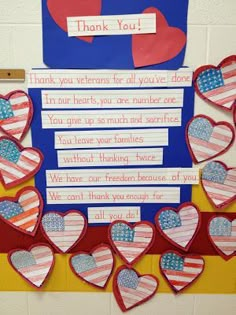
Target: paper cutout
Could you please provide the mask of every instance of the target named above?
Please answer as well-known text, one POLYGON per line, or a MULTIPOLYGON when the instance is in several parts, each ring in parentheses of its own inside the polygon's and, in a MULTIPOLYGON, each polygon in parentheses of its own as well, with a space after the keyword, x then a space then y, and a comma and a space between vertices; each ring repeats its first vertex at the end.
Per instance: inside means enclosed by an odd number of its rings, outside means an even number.
POLYGON ((236 107, 235 105, 233 112, 233 119, 235 127, 236 127, 236 107))
POLYGON ((73 247, 77 245, 79 241, 83 238, 86 232, 87 228, 87 221, 85 217, 80 211, 70 210, 65 213, 61 213, 53 211, 47 213, 43 216, 42 220, 41 229, 42 227, 42 232, 54 247, 62 253, 66 253, 70 251, 73 247))
POLYGON ((215 216, 214 218, 213 216, 209 222, 208 229, 209 240, 210 238, 211 242, 216 250, 220 255, 222 257, 226 260, 228 260, 232 258, 232 257, 236 255, 236 219, 232 220, 228 218, 225 216, 215 216))
MULTIPOLYGON (((89 15, 91 16, 100 14, 102 5, 102 1, 100 0, 90 0, 92 1, 86 0, 87 1, 79 0, 76 1, 72 0, 67 0, 66 2, 63 0, 47 0, 47 7, 49 11, 51 16, 55 22, 60 28, 66 32, 67 32, 67 17, 70 16, 78 16, 76 15, 85 16, 89 15)), ((89 43, 93 42, 93 37, 89 36, 85 37, 77 37, 80 39, 89 43)))
POLYGON ((44 244, 35 244, 27 250, 19 249, 13 250, 8 254, 8 258, 9 262, 16 272, 22 277, 30 284, 34 287, 38 288, 38 289, 42 287, 49 276, 53 268, 54 264, 54 256, 53 252, 50 247, 44 244))
POLYGON ((152 247, 155 237, 155 233, 154 226, 150 223, 146 221, 141 221, 132 225, 125 221, 121 220, 117 220, 110 224, 108 231, 108 236, 111 244, 113 248, 116 252, 126 264, 131 265, 135 263, 152 247))
POLYGON ((199 210, 196 205, 190 202, 186 202, 179 206, 177 209, 169 207, 166 207, 159 210, 155 218, 156 226, 161 235, 174 245, 185 251, 188 251, 194 239, 200 228, 201 219, 199 210))
POLYGON ((213 205, 215 207, 221 209, 226 207, 236 199, 236 168, 229 168, 223 163, 219 161, 213 161, 206 164, 202 170, 201 178, 201 182, 204 190, 209 200, 213 205))
POLYGON ((67 69, 63 70, 55 69, 38 69, 29 71, 28 86, 30 88, 85 88, 131 88, 135 87, 142 88, 146 87, 148 88, 155 87, 153 88, 162 87, 188 87, 192 86, 192 71, 188 68, 181 68, 175 71, 141 70, 75 70, 67 69))
POLYGON ((181 255, 180 253, 173 251, 169 251, 161 255, 160 261, 160 269, 163 275, 167 281, 172 290, 176 293, 184 290, 194 282, 200 276, 204 269, 204 261, 201 256, 193 255, 181 255))
POLYGON ((105 148, 120 147, 118 148, 127 147, 135 147, 168 146, 168 129, 163 128, 157 129, 146 129, 112 130, 105 130, 83 131, 69 131, 55 132, 55 149, 71 149, 76 148, 80 149, 85 148, 105 148))
POLYGON ((19 191, 14 198, 10 197, 4 197, 0 198, 0 218, 5 222, 14 228, 22 232, 33 236, 35 235, 42 216, 43 205, 43 201, 41 196, 39 192, 36 188, 32 187, 25 187, 19 191))
POLYGON ((14 91, 4 96, 0 95, 0 130, 8 136, 12 138, 17 140, 22 141, 29 129, 33 114, 33 105, 31 100, 28 94, 22 91, 14 91))
POLYGON ((182 123, 182 109, 144 109, 140 110, 134 109, 130 110, 126 109, 127 110, 107 110, 65 111, 42 111, 41 115, 42 119, 42 129, 60 129, 91 128, 89 129, 98 128, 109 128, 150 127, 179 127, 182 123))
POLYGON ((136 68, 146 66, 162 63, 174 58, 178 55, 185 46, 186 42, 186 35, 181 29, 174 27, 169 26, 165 16, 156 7, 151 7, 144 10, 143 13, 148 14, 152 13, 156 14, 156 27, 157 31, 156 34, 134 35, 132 37, 132 52, 133 56, 134 64, 136 68))
POLYGON ((112 109, 117 108, 140 108, 142 105, 142 108, 148 107, 149 108, 155 107, 156 108, 168 108, 183 107, 183 103, 184 89, 151 89, 139 90, 134 90, 84 90, 41 90, 42 100, 42 108, 45 109, 93 109, 102 108, 106 109, 108 108, 112 109))
POLYGON ((130 203, 134 204, 161 203, 180 203, 180 187, 162 187, 158 186, 154 187, 143 187, 119 187, 77 188, 78 187, 70 188, 46 188, 47 198, 47 204, 101 204, 99 203, 105 204, 109 203, 119 204, 130 203))
POLYGON ((216 67, 212 65, 206 65, 199 68, 195 71, 194 76, 194 83, 195 89, 198 95, 204 100, 210 104, 220 107, 222 109, 230 111, 236 103, 236 55, 232 55, 222 60, 220 64, 216 67))
POLYGON ((18 185, 24 182, 36 174, 40 168, 43 160, 43 155, 38 149, 34 148, 25 148, 19 143, 15 140, 12 140, 7 137, 0 137, 0 173, 4 187, 7 189, 18 185))
POLYGON ((116 169, 107 169, 97 169, 96 172, 93 170, 79 170, 75 169, 71 170, 46 170, 46 182, 48 187, 64 187, 71 186, 69 187, 94 186, 133 185, 172 185, 176 184, 181 185, 199 184, 199 170, 195 168, 148 168, 116 169))
POLYGON ((71 256, 70 261, 70 265, 71 269, 74 273, 77 276, 91 285, 100 288, 105 288, 111 276, 114 266, 114 259, 113 254, 109 246, 105 244, 101 244, 92 249, 90 253, 83 252, 79 252, 71 256))
POLYGON ((156 33, 156 15, 151 13, 149 14, 139 14, 117 15, 88 16, 84 17, 78 16, 68 17, 67 22, 68 36, 71 37, 80 36, 117 35, 142 34, 156 33))
POLYGON ((57 151, 58 167, 63 167, 67 168, 72 167, 77 167, 77 168, 93 166, 127 166, 131 165, 135 166, 140 165, 163 165, 163 148, 134 148, 132 149, 113 149, 97 150, 63 150, 57 151))
POLYGON ((143 275, 139 274, 136 270, 129 268, 125 266, 121 266, 117 271, 114 277, 113 284, 113 289, 114 295, 119 306, 123 312, 127 311, 137 306, 142 304, 150 299, 154 296, 157 291, 159 285, 159 281, 155 276, 147 274, 143 275))
POLYGON ((233 127, 227 122, 221 121, 217 123, 209 117, 204 115, 197 115, 190 120, 187 126, 186 131, 186 138, 189 150, 192 157, 194 163, 200 163, 206 161, 222 154, 226 152, 230 148, 234 141, 235 133, 233 127))
POLYGON ((109 223, 113 222, 117 220, 123 220, 129 222, 139 222, 141 219, 141 208, 139 207, 88 207, 88 222, 91 223, 109 223))

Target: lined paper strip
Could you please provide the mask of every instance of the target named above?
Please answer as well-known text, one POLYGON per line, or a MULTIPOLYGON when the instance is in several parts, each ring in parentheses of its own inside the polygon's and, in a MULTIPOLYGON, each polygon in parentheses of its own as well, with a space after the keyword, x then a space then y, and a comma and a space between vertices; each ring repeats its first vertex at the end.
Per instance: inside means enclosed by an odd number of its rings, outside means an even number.
POLYGON ((139 222, 141 219, 141 208, 139 207, 89 207, 88 210, 88 223, 110 223, 116 220, 124 220, 130 222, 139 222))
POLYGON ((88 111, 90 110, 82 111, 41 111, 42 123, 42 129, 80 129, 84 128, 88 129, 97 128, 109 128, 118 127, 122 128, 143 127, 174 127, 181 126, 182 116, 181 118, 182 110, 177 108, 178 109, 144 109, 140 110, 135 109, 129 110, 96 110, 88 111))
POLYGON ((107 188, 103 187, 99 188, 73 188, 47 188, 47 203, 50 204, 109 204, 109 203, 113 204, 118 203, 116 204, 130 203, 128 204, 159 203, 180 203, 180 187, 135 187, 111 188, 113 187, 107 188))
POLYGON ((184 89, 147 89, 145 90, 89 90, 91 91, 83 90, 42 90, 41 94, 42 96, 42 109, 86 109, 109 108, 148 108, 154 107, 157 108, 168 108, 183 107, 183 103, 184 89))
POLYGON ((80 170, 76 169, 70 170, 46 170, 46 179, 48 187, 77 186, 77 187, 90 186, 95 186, 130 185, 173 185, 177 184, 180 185, 199 184, 199 170, 195 168, 154 168, 130 169, 124 168, 126 169, 112 169, 80 170))
POLYGON ((57 151, 58 161, 58 167, 79 167, 102 166, 119 166, 142 165, 162 165, 163 161, 163 148, 149 148, 141 149, 143 148, 135 149, 116 149, 108 150, 110 149, 100 150, 65 150, 57 151))
POLYGON ((33 70, 29 72, 28 79, 28 87, 31 88, 106 88, 119 88, 123 87, 127 88, 136 87, 140 88, 145 87, 190 87, 192 84, 192 71, 187 68, 182 68, 176 71, 156 70, 84 70, 50 69, 33 70))
POLYGON ((80 149, 87 148, 109 148, 116 147, 120 148, 125 147, 141 147, 164 146, 168 146, 168 129, 161 128, 159 129, 141 129, 119 130, 81 131, 75 131, 55 132, 55 149, 71 149, 76 148, 80 149))
POLYGON ((67 17, 67 23, 68 35, 69 37, 80 36, 86 36, 109 35, 114 35, 137 34, 145 34, 156 33, 156 13, 147 13, 145 14, 135 14, 121 15, 117 15, 85 16, 71 17, 67 17))

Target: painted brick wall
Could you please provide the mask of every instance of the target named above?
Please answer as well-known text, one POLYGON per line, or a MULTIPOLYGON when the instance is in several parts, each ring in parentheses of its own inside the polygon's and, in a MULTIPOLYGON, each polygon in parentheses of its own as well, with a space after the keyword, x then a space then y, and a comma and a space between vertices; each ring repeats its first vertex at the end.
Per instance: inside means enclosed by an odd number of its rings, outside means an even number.
MULTIPOLYGON (((208 63, 217 64, 227 55, 236 54, 236 0, 189 0, 188 40, 185 64, 194 69, 200 65, 208 63)), ((0 68, 23 68, 27 70, 33 67, 42 66, 42 45, 40 0, 0 0, 0 68)), ((0 297, 0 315, 72 315, 76 314, 83 315, 116 315, 121 314, 111 294, 45 293, 17 293, 1 292, 0 297)), ((160 294, 144 306, 130 312, 130 315, 217 315, 235 315, 236 303, 236 295, 184 295, 176 297, 172 295, 160 294)), ((204 113, 212 117, 216 120, 226 120, 232 123, 231 115, 207 105, 196 96, 196 105, 195 110, 196 114, 204 113)), ((4 94, 14 89, 26 89, 26 84, 0 83, 0 94, 4 94)), ((231 150, 222 157, 222 161, 230 165, 235 164, 236 148, 231 150)), ((180 0, 173 0, 173 9, 177 5, 180 0)), ((30 136, 24 142, 30 146, 30 136)), ((0 282, 1 280, 1 265, 0 267, 0 282)))

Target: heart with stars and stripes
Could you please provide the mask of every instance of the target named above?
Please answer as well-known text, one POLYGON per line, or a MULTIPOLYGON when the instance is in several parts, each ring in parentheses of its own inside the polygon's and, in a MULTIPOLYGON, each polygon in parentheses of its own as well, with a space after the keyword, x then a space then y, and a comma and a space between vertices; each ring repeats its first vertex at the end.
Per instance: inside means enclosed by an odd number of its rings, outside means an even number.
POLYGON ((147 275, 142 275, 133 269, 125 266, 121 266, 117 271, 114 277, 113 284, 113 289, 114 295, 119 306, 123 312, 127 311, 147 301, 153 297, 156 293, 159 285, 159 281, 155 276, 146 274, 147 275))
POLYGON ((112 273, 114 265, 114 258, 111 249, 108 245, 104 244, 100 244, 93 249, 90 253, 82 252, 78 252, 70 257, 70 265, 72 270, 75 274, 77 276, 88 283, 96 287, 103 288, 106 286, 112 273))
POLYGON ((231 220, 225 216, 215 216, 210 219, 208 226, 208 236, 217 252, 226 260, 228 260, 234 256, 236 255, 236 218, 231 220))
POLYGON ((10 197, 6 197, 0 198, 0 218, 8 224, 21 232, 34 236, 36 233, 42 216, 43 202, 42 198, 39 192, 36 188, 32 187, 26 187, 21 189, 14 198, 10 197))
POLYGON ((224 208, 234 201, 236 200, 236 168, 229 168, 223 163, 219 161, 213 161, 206 164, 202 170, 201 177, 201 182, 204 190, 207 196, 210 201, 215 207, 220 209, 224 208))
POLYGON ((74 210, 70 210, 65 213, 61 213, 53 211, 47 213, 43 216, 41 224, 42 232, 45 236, 51 243, 54 247, 56 249, 60 252, 65 253, 69 252, 71 248, 77 245, 79 241, 83 238, 86 232, 87 228, 87 221, 85 217, 81 212, 74 210))
POLYGON ((23 91, 14 91, 5 96, 0 95, 0 131, 1 131, 10 137, 19 141, 22 141, 29 129, 30 125, 33 115, 33 105, 31 100, 28 94, 23 91))
POLYGON ((27 250, 21 249, 16 249, 12 251, 8 254, 8 260, 11 265, 28 283, 37 288, 41 288, 50 274, 53 268, 54 264, 54 255, 52 249, 48 246, 44 244, 35 244, 27 250))
POLYGON ((0 173, 3 184, 6 189, 16 186, 20 184, 33 177, 37 173, 41 166, 43 159, 43 155, 38 149, 34 148, 25 148, 18 142, 7 137, 0 137, 0 173))
POLYGON ((227 122, 222 121, 217 123, 209 117, 204 115, 197 115, 190 120, 187 125, 186 132, 186 138, 188 147, 194 163, 199 163, 203 162, 220 155, 226 152, 232 145, 234 141, 235 137, 235 132, 233 127, 227 122))
POLYGON ((174 245, 182 249, 183 250, 187 251, 191 245, 196 235, 200 228, 200 212, 196 205, 190 202, 186 202, 181 205, 177 209, 170 207, 166 207, 159 210, 155 218, 156 225, 157 229, 161 234, 165 238, 174 245))
POLYGON ((162 254, 160 260, 160 269, 163 275, 167 281, 172 290, 177 293, 185 289, 193 283, 200 276, 204 269, 204 261, 202 257, 197 255, 181 255, 180 253, 173 251, 169 251, 162 254))
POLYGON ((195 71, 193 80, 196 92, 201 98, 209 103, 217 106, 225 110, 230 111, 236 103, 236 55, 233 55, 226 58, 216 67, 212 65, 206 65, 199 68, 195 71))
POLYGON ((117 220, 110 224, 108 232, 108 236, 111 244, 116 253, 129 265, 131 265, 138 261, 151 247, 154 241, 155 235, 155 231, 154 226, 150 223, 146 221, 141 221, 132 225, 125 221, 117 220))

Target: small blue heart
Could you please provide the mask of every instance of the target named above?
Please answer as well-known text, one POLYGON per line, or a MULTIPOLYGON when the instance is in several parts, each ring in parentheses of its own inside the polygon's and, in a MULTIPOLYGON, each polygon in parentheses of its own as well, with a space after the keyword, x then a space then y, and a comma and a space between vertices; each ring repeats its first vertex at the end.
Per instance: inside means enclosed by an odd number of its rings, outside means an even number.
POLYGON ((181 220, 179 214, 172 210, 164 210, 160 215, 158 220, 161 228, 163 230, 174 228, 176 227, 180 227, 182 224, 181 225, 181 220))
POLYGON ((48 213, 46 214, 45 214, 42 220, 42 223, 43 227, 46 232, 61 232, 65 230, 64 218, 59 215, 55 213, 48 213))
POLYGON ((85 272, 96 268, 97 267, 96 264, 94 257, 90 255, 84 254, 79 254, 75 256, 71 259, 71 261, 72 265, 75 271, 79 274, 83 272, 85 272))

